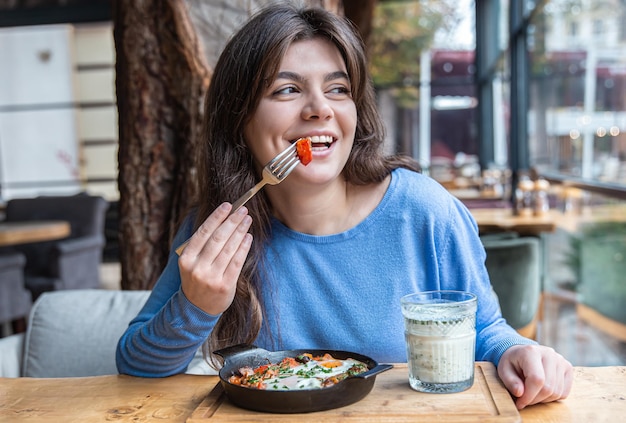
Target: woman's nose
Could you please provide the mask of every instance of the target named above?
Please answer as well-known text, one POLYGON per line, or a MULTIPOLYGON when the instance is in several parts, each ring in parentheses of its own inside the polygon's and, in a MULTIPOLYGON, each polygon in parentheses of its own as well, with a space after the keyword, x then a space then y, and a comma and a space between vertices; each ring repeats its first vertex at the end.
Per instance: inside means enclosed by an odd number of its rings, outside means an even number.
POLYGON ((302 117, 307 120, 312 119, 326 120, 334 116, 334 112, 330 104, 328 99, 323 95, 320 94, 310 95, 307 101, 302 110, 302 117))

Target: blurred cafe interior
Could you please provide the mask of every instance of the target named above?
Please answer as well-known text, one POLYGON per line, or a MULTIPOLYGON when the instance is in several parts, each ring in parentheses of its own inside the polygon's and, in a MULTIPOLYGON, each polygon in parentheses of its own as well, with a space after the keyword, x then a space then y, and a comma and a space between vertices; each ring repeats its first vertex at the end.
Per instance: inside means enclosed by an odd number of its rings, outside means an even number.
MULTIPOLYGON (((466 204, 475 217, 487 252, 487 266, 506 317, 519 331, 557 349, 577 366, 626 365, 626 3, 618 0, 595 1, 589 0, 378 0, 375 5, 367 44, 371 52, 371 71, 386 124, 388 151, 408 153, 418 159, 424 171, 466 204)), ((12 201, 45 197, 94 197, 103 199, 107 206, 91 205, 89 218, 62 214, 70 206, 61 206, 56 214, 37 214, 30 220, 63 221, 81 220, 85 236, 95 224, 102 242, 95 248, 99 285, 84 287, 121 290, 118 239, 118 121, 115 91, 115 53, 110 1, 50 1, 28 2, 0 0, 0 200, 5 221, 28 219, 25 214, 10 217, 12 201)), ((0 331, 3 336, 25 329, 14 322, 27 316, 36 294, 25 300, 27 309, 17 316, 1 312, 17 305, 1 291, 4 279, 21 278, 5 259, 24 268, 24 262, 4 251, 0 256, 0 331)), ((192 21, 212 25, 210 8, 222 8, 225 2, 188 0, 192 21)), ((45 282, 42 275, 31 279, 38 290, 61 289, 70 282, 57 280, 45 282)), ((240 9, 239 22, 246 18, 241 13, 266 2, 232 1, 230 9, 240 9)), ((0 247, 23 251, 27 245, 0 247)), ((73 222, 71 232, 61 236, 77 236, 73 222)), ((28 246, 52 241, 32 241, 28 246)))

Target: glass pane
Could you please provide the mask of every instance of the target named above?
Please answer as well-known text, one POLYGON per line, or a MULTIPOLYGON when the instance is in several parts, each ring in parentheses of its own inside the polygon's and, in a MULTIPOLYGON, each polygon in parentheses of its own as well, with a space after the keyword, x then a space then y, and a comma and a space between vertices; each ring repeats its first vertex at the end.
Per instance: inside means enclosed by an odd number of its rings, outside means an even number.
POLYGON ((590 180, 626 184, 626 75, 626 33, 625 29, 626 5, 622 2, 587 2, 578 0, 560 1, 547 1, 545 5, 533 18, 532 26, 529 30, 531 66, 530 114, 529 143, 532 164, 542 171, 557 172, 590 180))
POLYGON ((511 98, 510 64, 507 59, 510 55, 506 54, 499 63, 497 71, 492 82, 494 95, 493 118, 494 148, 494 167, 505 170, 508 166, 508 155, 510 140, 509 122, 511 98))
POLYGON ((375 10, 372 35, 370 41, 371 70, 388 130, 387 146, 389 150, 411 154, 428 170, 432 161, 443 161, 453 168, 450 177, 454 178, 455 167, 477 162, 478 149, 475 124, 476 97, 474 82, 475 21, 474 0, 423 0, 419 1, 380 1, 375 10))
POLYGON ((498 30, 499 42, 499 46, 500 50, 505 51, 508 49, 509 41, 510 25, 509 16, 510 0, 500 0, 499 5, 498 30))
POLYGON ((529 16, 530 14, 537 6, 538 1, 534 0, 524 0, 524 10, 523 12, 525 17, 529 16))

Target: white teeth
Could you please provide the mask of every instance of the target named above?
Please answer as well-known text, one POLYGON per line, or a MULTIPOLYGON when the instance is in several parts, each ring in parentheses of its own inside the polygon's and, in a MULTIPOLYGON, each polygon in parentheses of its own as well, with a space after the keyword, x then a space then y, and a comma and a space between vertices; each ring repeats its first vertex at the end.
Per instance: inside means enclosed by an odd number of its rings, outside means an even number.
POLYGON ((325 144, 329 144, 333 142, 333 138, 330 136, 311 136, 310 139, 313 144, 323 143, 325 144))

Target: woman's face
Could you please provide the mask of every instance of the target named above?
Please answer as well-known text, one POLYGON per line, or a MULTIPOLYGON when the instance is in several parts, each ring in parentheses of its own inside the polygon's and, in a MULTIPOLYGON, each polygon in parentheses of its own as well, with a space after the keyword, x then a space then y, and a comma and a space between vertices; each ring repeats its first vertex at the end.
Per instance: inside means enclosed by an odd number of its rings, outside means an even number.
POLYGON ((341 172, 349 156, 354 140, 357 118, 356 107, 351 96, 351 88, 344 62, 336 46, 322 37, 294 42, 288 49, 280 65, 278 75, 265 92, 258 106, 244 132, 247 144, 253 154, 258 170, 289 145, 302 137, 312 137, 313 145, 313 161, 306 166, 298 166, 288 179, 297 179, 305 181, 323 183, 336 178, 341 172))

